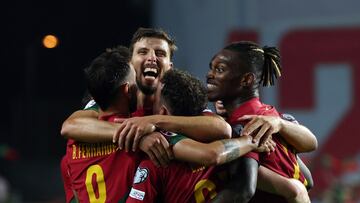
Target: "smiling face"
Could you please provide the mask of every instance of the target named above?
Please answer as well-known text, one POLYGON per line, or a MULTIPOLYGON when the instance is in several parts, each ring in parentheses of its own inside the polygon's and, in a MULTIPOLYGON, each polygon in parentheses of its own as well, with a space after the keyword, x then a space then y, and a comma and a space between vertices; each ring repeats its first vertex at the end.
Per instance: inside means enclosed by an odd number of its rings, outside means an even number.
POLYGON ((241 69, 242 65, 241 60, 238 53, 229 50, 223 49, 218 53, 214 56, 210 64, 210 69, 207 75, 207 89, 208 97, 209 101, 215 101, 220 100, 225 101, 236 98, 239 94, 241 89, 241 69))
POLYGON ((172 67, 172 63, 170 57, 170 48, 168 43, 166 40, 152 37, 144 37, 137 41, 134 45, 131 62, 136 72, 136 81, 139 88, 144 94, 149 95, 154 94, 155 91, 163 74, 167 71, 172 67))

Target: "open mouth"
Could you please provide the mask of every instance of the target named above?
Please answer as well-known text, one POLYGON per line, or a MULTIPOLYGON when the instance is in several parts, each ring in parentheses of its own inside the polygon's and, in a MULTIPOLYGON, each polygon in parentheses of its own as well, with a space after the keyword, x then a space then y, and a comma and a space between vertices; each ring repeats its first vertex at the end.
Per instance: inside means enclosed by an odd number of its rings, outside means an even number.
POLYGON ((208 80, 207 81, 207 89, 210 90, 212 90, 217 87, 216 86, 213 82, 214 81, 208 80))
POLYGON ((207 88, 208 90, 212 90, 212 89, 216 88, 216 86, 212 84, 207 83, 207 88))
POLYGON ((143 72, 144 78, 147 79, 155 80, 158 76, 158 70, 155 68, 145 68, 145 70, 143 72))

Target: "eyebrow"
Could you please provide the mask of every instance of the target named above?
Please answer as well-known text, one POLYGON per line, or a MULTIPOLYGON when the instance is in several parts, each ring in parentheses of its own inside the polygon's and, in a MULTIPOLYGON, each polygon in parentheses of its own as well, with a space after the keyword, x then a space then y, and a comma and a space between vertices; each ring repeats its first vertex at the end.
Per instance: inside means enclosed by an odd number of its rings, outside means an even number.
POLYGON ((149 49, 145 47, 142 47, 138 48, 138 50, 149 50, 149 49))

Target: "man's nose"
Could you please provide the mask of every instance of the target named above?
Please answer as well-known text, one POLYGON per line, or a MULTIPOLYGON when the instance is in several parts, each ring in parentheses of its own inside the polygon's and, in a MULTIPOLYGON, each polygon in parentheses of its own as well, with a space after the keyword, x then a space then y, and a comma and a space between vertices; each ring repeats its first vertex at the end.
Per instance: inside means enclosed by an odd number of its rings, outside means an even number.
POLYGON ((155 63, 157 59, 156 55, 154 51, 150 51, 148 55, 147 60, 148 62, 155 63))
POLYGON ((206 77, 207 79, 214 78, 213 72, 212 69, 210 69, 207 74, 206 77))

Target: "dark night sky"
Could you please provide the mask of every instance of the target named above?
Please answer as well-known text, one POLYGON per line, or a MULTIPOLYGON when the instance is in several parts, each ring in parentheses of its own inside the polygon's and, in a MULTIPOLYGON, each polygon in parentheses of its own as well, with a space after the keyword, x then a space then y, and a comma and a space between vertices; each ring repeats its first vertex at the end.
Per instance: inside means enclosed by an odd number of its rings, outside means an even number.
MULTIPOLYGON (((1 27, 0 65, 2 78, 0 83, 2 96, 0 103, 5 113, 0 122, 1 136, 0 144, 15 148, 20 153, 20 160, 7 162, 2 159, 0 163, 12 168, 12 165, 21 165, 27 161, 37 161, 44 163, 43 167, 47 167, 45 163, 57 163, 65 151, 65 140, 59 135, 62 122, 72 112, 80 108, 80 104, 85 88, 82 71, 90 62, 106 48, 115 46, 119 44, 128 45, 135 30, 140 26, 149 27, 151 23, 151 1, 145 0, 121 0, 116 1, 70 1, 66 2, 60 1, 55 2, 11 1, 1 7, 0 17, 1 27), (42 46, 41 41, 46 34, 53 34, 59 37, 60 43, 56 49, 47 49, 42 46)), ((5 173, 5 177, 8 176, 12 185, 17 185, 16 180, 12 180, 12 175, 0 169, 0 174, 5 173)), ((18 192, 27 189, 17 188, 18 192)))

